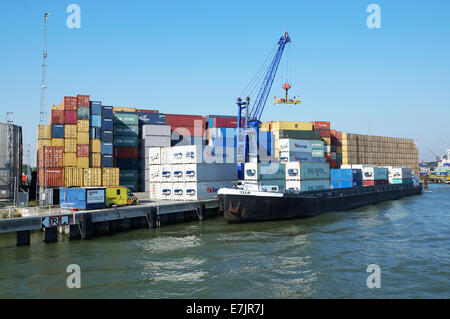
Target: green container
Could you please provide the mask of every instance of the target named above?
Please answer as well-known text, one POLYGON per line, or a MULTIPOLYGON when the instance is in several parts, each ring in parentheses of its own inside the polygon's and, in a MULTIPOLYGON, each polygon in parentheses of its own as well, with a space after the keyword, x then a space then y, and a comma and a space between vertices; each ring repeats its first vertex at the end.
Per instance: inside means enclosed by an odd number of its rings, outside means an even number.
POLYGON ((313 140, 315 141, 311 141, 311 144, 312 150, 322 150, 323 152, 324 146, 324 142, 320 140, 321 141, 317 140, 313 140))
POLYGON ((318 158, 323 157, 324 157, 324 152, 323 148, 322 150, 314 150, 313 148, 312 153, 312 157, 318 158))
POLYGON ((138 137, 136 136, 114 136, 114 146, 117 147, 138 147, 138 137))
POLYGON ((401 183, 412 184, 413 182, 413 180, 411 179, 393 179, 393 184, 403 184, 401 183))
POLYGON ((139 178, 139 170, 123 170, 121 169, 119 173, 119 179, 124 181, 128 180, 129 181, 137 181, 139 178))
POLYGON ((314 140, 321 140, 319 131, 312 131, 292 130, 280 130, 279 133, 279 137, 280 139, 285 138, 295 139, 314 140))
POLYGON ((138 125, 138 114, 129 112, 130 113, 124 112, 122 113, 114 113, 113 117, 115 126, 116 125, 138 125))
POLYGON ((115 137, 116 136, 133 136, 137 137, 138 136, 139 128, 137 125, 130 125, 116 124, 118 125, 114 125, 114 129, 113 129, 115 137))
POLYGON ((120 180, 119 182, 120 186, 122 186, 126 187, 132 192, 137 192, 138 190, 138 181, 133 181, 123 180, 125 181, 120 180))

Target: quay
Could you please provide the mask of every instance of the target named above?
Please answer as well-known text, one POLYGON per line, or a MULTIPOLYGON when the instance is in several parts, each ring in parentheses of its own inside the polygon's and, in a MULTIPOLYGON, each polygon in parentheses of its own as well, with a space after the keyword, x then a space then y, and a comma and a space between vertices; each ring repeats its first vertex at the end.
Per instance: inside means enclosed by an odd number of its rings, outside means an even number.
POLYGON ((170 201, 144 202, 137 205, 115 207, 95 210, 81 211, 58 210, 51 214, 5 219, 0 219, 0 234, 17 232, 17 246, 30 245, 30 232, 34 230, 45 230, 44 242, 48 243, 57 241, 57 232, 67 234, 71 240, 90 239, 95 236, 99 236, 127 230, 142 228, 158 228, 166 225, 206 219, 219 216, 219 207, 218 198, 200 201, 170 201))

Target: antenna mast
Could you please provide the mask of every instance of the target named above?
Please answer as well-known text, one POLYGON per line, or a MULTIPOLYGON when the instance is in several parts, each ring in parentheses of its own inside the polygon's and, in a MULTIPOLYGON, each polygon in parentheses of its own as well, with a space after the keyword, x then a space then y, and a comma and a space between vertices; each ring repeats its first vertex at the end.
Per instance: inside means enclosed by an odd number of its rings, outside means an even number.
POLYGON ((42 68, 41 91, 40 114, 40 125, 44 125, 46 121, 47 115, 46 105, 47 95, 46 97, 47 87, 46 72, 47 66, 46 62, 47 56, 46 30, 46 22, 49 15, 49 13, 45 13, 43 17, 43 36, 42 47, 43 53, 42 58, 42 68))

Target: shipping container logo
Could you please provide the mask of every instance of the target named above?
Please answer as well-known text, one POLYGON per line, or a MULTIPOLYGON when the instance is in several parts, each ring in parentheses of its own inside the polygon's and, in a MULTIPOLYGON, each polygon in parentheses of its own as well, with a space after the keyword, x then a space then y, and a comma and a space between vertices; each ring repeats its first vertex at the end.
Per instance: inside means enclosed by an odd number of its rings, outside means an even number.
POLYGON ((219 188, 217 187, 207 187, 206 189, 207 193, 217 193, 217 192, 219 188))

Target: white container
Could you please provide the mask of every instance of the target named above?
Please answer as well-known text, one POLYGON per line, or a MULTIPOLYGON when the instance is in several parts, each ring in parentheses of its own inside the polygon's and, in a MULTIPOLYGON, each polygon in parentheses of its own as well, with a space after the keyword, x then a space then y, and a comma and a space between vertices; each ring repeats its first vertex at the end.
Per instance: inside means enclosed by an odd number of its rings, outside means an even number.
POLYGON ((160 189, 159 196, 158 200, 172 200, 173 190, 173 183, 161 183, 160 189))
POLYGON ((412 179, 412 175, 413 175, 411 168, 397 167, 393 168, 389 171, 389 179, 412 179))
POLYGON ((329 164, 327 163, 295 162, 286 162, 286 171, 285 175, 287 180, 296 181, 304 180, 308 180, 329 179, 330 177, 330 171, 329 164))
POLYGON ((160 181, 164 183, 167 183, 172 181, 172 165, 166 164, 162 164, 164 165, 161 165, 160 181))
POLYGON ((171 129, 170 125, 143 125, 142 128, 142 135, 143 137, 150 136, 170 136, 171 134, 171 129))
POLYGON ((255 181, 266 180, 285 180, 285 164, 281 163, 259 163, 253 162, 251 163, 245 163, 244 170, 244 176, 245 180, 251 180, 255 181))
POLYGON ((362 172, 363 176, 363 180, 387 180, 388 178, 388 169, 386 168, 378 167, 372 166, 374 167, 363 167, 362 172))
POLYGON ((150 200, 160 200, 161 198, 161 183, 149 183, 150 189, 149 188, 150 196, 150 200))
POLYGON ((146 148, 146 154, 148 154, 149 164, 152 165, 168 164, 168 152, 170 148, 162 147, 149 147, 151 148, 146 148))
POLYGON ((170 136, 144 136, 146 137, 140 139, 141 144, 141 149, 149 147, 170 147, 171 143, 170 138, 170 136))
POLYGON ((184 164, 175 164, 171 165, 171 178, 170 178, 172 182, 177 183, 184 182, 184 178, 185 166, 184 164))
POLYGON ((206 182, 192 182, 186 183, 185 187, 185 201, 194 201, 215 198, 217 195, 217 191, 221 188, 228 187, 232 187, 233 183, 229 181, 210 181, 206 182))
POLYGON ((162 182, 161 176, 162 166, 160 165, 151 165, 148 171, 149 171, 149 179, 148 177, 149 182, 153 183, 157 183, 162 182))
POLYGON ((312 191, 319 190, 330 189, 330 181, 327 179, 323 179, 319 180, 304 180, 300 181, 300 180, 295 181, 291 180, 290 181, 286 181, 286 189, 289 190, 300 191, 304 192, 305 191, 312 191))
POLYGON ((237 167, 235 163, 229 164, 208 164, 202 163, 200 164, 186 164, 183 166, 184 170, 184 182, 198 182, 224 180, 237 181, 237 167))
POLYGON ((312 153, 296 152, 280 152, 280 161, 285 162, 299 161, 302 162, 312 162, 313 160, 312 153))
POLYGON ((246 181, 245 184, 245 189, 247 190, 262 191, 283 192, 285 191, 286 187, 286 181, 284 180, 277 179, 275 180, 270 180, 250 181, 246 181))
POLYGON ((186 184, 184 183, 172 183, 172 200, 177 201, 181 201, 185 200, 184 198, 185 194, 186 184))
POLYGON ((278 143, 278 147, 280 152, 294 152, 311 153, 312 150, 311 146, 311 142, 309 140, 289 139, 279 139, 278 143))

